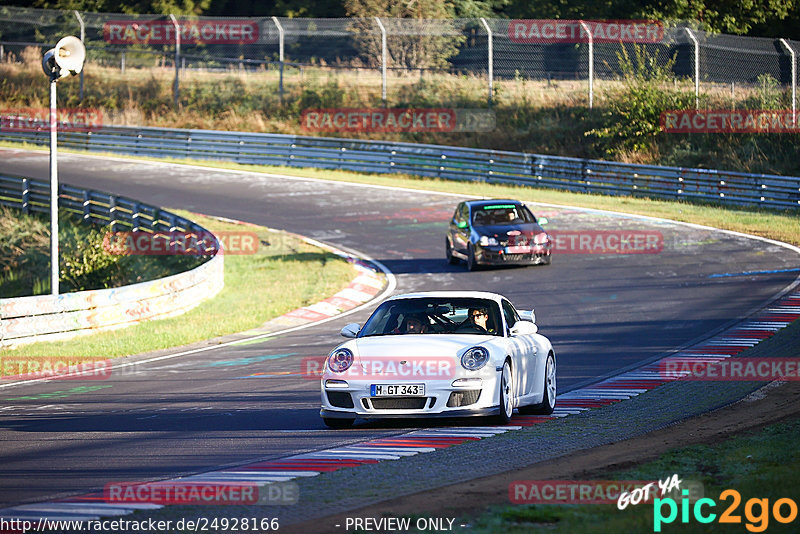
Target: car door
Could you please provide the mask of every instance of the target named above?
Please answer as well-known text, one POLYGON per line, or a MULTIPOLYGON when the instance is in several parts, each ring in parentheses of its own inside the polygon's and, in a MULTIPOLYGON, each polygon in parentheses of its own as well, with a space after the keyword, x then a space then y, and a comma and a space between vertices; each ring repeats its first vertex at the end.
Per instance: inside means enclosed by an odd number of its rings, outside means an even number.
POLYGON ((534 378, 536 367, 537 347, 531 335, 519 335, 511 336, 510 331, 516 322, 521 320, 518 313, 514 307, 509 301, 504 299, 502 303, 503 314, 507 325, 507 330, 506 334, 510 337, 510 345, 512 348, 512 364, 514 365, 515 387, 517 397, 531 394, 535 383, 534 378))
POLYGON ((469 206, 465 203, 460 203, 454 216, 453 227, 453 248, 460 253, 466 255, 471 230, 469 220, 469 206))

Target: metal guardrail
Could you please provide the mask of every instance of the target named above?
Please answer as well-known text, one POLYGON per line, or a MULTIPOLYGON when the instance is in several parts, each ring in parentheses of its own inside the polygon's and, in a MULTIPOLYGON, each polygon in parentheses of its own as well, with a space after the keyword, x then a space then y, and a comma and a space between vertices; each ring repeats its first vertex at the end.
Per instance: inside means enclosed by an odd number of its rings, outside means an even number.
MULTIPOLYGON (((59 184, 59 211, 75 214, 83 218, 84 222, 109 226, 110 231, 182 232, 196 231, 209 233, 204 228, 189 220, 154 206, 120 196, 72 187, 65 184, 59 184)), ((0 205, 16 208, 27 214, 33 212, 50 214, 50 186, 48 182, 33 180, 28 178, 5 175, 0 175, 0 205)))
MULTIPOLYGON (((194 269, 163 278, 116 288, 47 295, 0 299, 0 346, 46 340, 62 339, 93 330, 119 327, 149 319, 176 315, 191 308, 220 291, 224 285, 222 253, 217 255, 194 269)), ((212 235, 200 225, 162 209, 120 196, 81 189, 59 184, 59 211, 80 215, 84 221, 108 226, 111 231, 130 231, 151 233, 184 232, 202 232, 204 236, 212 235)), ((0 205, 17 208, 26 213, 36 212, 49 213, 50 192, 49 183, 21 177, 0 175, 0 205)), ((217 250, 220 244, 208 242, 217 250)))
MULTIPOLYGON (((567 190, 576 192, 710 202, 722 204, 795 209, 800 208, 800 177, 793 177, 714 170, 630 164, 596 160, 434 145, 289 135, 136 127, 119 127, 105 126, 86 132, 60 132, 59 145, 68 148, 143 156, 223 160, 241 163, 299 167, 311 167, 377 173, 398 173, 447 179, 502 183, 567 190)), ((36 131, 0 131, 0 140, 26 142, 43 145, 49 142, 47 128, 36 131)))

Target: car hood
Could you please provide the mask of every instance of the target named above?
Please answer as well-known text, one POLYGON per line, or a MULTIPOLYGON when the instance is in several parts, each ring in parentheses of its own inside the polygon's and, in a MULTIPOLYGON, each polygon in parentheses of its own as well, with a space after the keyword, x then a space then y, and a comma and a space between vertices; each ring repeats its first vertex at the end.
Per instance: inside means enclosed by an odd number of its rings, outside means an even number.
POLYGON ((481 235, 504 237, 511 231, 518 231, 523 233, 535 235, 544 232, 543 228, 537 223, 524 223, 526 224, 504 225, 498 225, 476 226, 474 228, 475 232, 481 235))
MULTIPOLYGON (((458 334, 424 334, 416 335, 406 334, 360 338, 349 341, 344 345, 354 352, 354 362, 346 372, 329 376, 344 379, 394 381, 407 381, 450 380, 465 372, 459 361, 466 349, 480 344, 492 353, 491 346, 496 344, 501 338, 492 335, 458 334)), ((490 373, 494 371, 494 366, 485 366, 479 373, 490 373)))
POLYGON ((461 357, 462 350, 494 340, 498 336, 488 335, 466 334, 422 334, 418 335, 410 334, 390 335, 359 338, 355 340, 356 354, 356 359, 376 358, 439 357, 461 357))

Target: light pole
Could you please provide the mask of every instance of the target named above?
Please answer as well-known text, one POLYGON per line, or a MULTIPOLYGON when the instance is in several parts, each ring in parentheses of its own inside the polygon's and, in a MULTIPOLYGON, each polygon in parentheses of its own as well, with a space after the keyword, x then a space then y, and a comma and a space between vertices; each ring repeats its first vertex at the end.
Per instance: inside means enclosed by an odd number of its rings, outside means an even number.
POLYGON ((56 82, 63 77, 78 74, 82 69, 85 58, 85 48, 81 40, 73 36, 69 36, 61 39, 54 48, 47 51, 44 56, 42 62, 43 71, 50 81, 50 111, 49 116, 50 138, 50 181, 51 185, 50 198, 51 230, 51 292, 54 296, 59 294, 58 213, 57 141, 57 115, 56 82))

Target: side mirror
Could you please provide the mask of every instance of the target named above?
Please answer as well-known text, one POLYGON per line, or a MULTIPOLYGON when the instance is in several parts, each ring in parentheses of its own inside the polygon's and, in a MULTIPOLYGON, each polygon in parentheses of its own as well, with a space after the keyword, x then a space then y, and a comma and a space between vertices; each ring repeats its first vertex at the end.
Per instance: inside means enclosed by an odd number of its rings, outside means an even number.
POLYGON ((535 323, 536 319, 535 318, 535 313, 534 309, 529 311, 519 311, 519 315, 521 320, 530 322, 535 323))
POLYGON ((538 224, 541 226, 548 224, 548 219, 545 217, 541 217, 537 219, 538 224))
POLYGON ((340 333, 343 337, 348 338, 356 338, 360 330, 360 325, 357 323, 351 323, 342 328, 340 333))
POLYGON ((522 320, 514 324, 510 331, 511 335, 513 336, 534 334, 538 332, 538 327, 534 323, 522 320))

